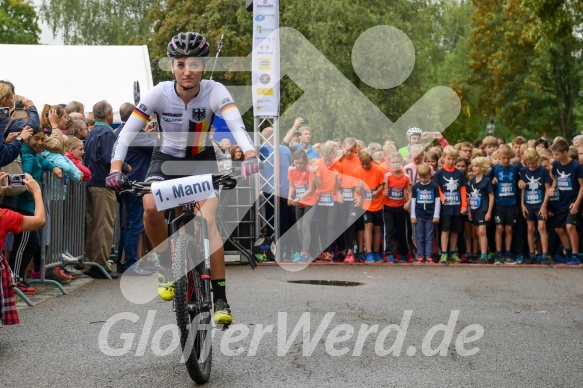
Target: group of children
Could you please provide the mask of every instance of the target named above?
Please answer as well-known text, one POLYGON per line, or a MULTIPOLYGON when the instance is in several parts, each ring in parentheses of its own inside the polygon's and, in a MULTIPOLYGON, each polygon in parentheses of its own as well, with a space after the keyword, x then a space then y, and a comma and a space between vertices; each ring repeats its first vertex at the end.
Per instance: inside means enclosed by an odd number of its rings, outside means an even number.
POLYGON ((295 207, 301 249, 292 256, 294 261, 312 261, 314 256, 324 261, 364 262, 369 263, 382 262, 453 263, 466 262, 504 264, 565 263, 575 265, 580 264, 583 258, 579 251, 579 227, 582 223, 583 167, 577 159, 577 151, 566 140, 559 138, 551 145, 546 142, 528 142, 522 137, 515 138, 511 146, 499 143, 497 138, 490 136, 473 145, 466 142, 443 148, 412 145, 409 156, 404 158, 389 141, 382 149, 382 158, 354 138, 345 138, 341 149, 332 142, 321 143, 319 151, 321 158, 310 163, 305 152, 297 149, 292 155, 293 165, 288 172, 289 185, 288 204, 295 207), (320 243, 313 244, 314 236, 320 243))

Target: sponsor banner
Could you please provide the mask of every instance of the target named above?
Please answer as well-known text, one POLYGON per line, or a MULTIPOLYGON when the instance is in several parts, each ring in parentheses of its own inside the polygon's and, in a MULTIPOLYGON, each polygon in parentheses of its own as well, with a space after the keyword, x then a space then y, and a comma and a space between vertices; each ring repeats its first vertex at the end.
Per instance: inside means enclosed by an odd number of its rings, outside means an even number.
POLYGON ((280 92, 279 85, 280 73, 279 58, 280 54, 279 50, 279 0, 255 0, 253 4, 253 43, 252 66, 253 75, 252 80, 252 90, 253 96, 254 116, 279 116, 279 108, 280 92))
POLYGON ((206 200, 215 197, 215 190, 213 189, 212 174, 206 174, 204 175, 198 175, 164 181, 154 182, 151 185, 151 190, 155 200, 156 208, 160 211, 176 207, 190 202, 206 200))

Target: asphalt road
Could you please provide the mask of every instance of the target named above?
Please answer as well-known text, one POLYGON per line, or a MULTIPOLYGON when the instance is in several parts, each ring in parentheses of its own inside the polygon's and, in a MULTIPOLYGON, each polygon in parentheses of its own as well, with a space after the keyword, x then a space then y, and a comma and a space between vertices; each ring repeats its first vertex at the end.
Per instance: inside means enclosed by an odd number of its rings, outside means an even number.
MULTIPOLYGON (((213 343, 213 371, 208 387, 278 387, 457 386, 581 386, 583 381, 583 268, 449 267, 361 266, 312 266, 301 272, 290 272, 277 267, 262 267, 253 271, 245 266, 228 266, 228 292, 237 325, 225 332, 217 331, 213 343), (332 280, 364 283, 353 287, 294 284, 289 280, 332 280), (310 328, 309 333, 300 331, 294 341, 289 339, 298 322, 310 328), (258 342, 259 332, 272 327, 258 342), (402 328, 387 333, 391 324, 402 328), (451 318, 447 334, 437 329, 445 328, 451 318), (240 355, 228 355, 239 349, 240 355)), ((56 297, 20 313, 22 324, 14 327, 0 327, 0 386, 19 387, 57 386, 62 387, 188 387, 193 385, 180 358, 171 326, 175 322, 170 303, 154 301, 141 305, 128 302, 120 290, 120 281, 99 280, 83 286, 66 296, 56 297), (160 355, 166 349, 173 350, 169 355, 160 355)))

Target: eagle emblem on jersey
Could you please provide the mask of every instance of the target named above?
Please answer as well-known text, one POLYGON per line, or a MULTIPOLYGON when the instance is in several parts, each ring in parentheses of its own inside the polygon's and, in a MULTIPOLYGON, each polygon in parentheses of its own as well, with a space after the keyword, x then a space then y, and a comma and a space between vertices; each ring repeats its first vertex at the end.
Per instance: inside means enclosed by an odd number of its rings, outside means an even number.
POLYGON ((203 122, 206 116, 206 108, 194 108, 193 111, 192 120, 196 122, 203 122))

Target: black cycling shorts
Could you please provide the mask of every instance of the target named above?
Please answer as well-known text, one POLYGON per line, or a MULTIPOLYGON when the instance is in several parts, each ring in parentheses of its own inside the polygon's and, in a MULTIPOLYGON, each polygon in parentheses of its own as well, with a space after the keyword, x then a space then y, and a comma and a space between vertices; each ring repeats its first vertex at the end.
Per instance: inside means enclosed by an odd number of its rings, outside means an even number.
POLYGON ((218 172, 218 166, 214 147, 205 147, 202 152, 193 157, 180 158, 163 153, 157 148, 153 151, 151 162, 146 177, 145 181, 161 181, 195 175, 212 174, 218 172))

